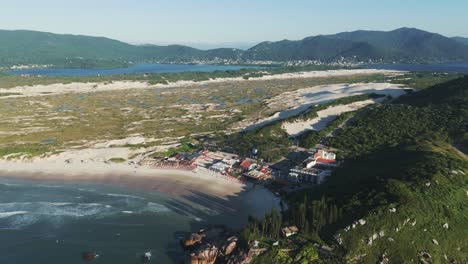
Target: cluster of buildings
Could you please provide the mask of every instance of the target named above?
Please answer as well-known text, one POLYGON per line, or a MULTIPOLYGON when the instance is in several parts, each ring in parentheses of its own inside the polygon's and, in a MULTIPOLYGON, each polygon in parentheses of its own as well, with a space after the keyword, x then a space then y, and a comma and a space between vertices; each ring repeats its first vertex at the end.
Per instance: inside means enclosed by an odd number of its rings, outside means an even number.
POLYGON ((320 149, 310 156, 299 165, 291 169, 287 177, 289 181, 296 182, 315 184, 321 184, 329 176, 330 176, 332 171, 338 164, 336 160, 336 153, 330 152, 320 149))
POLYGON ((286 186, 290 183, 319 184, 323 183, 331 174, 334 169, 338 164, 335 153, 323 149, 319 149, 313 153, 309 153, 307 157, 300 164, 288 166, 280 170, 273 165, 274 171, 269 165, 252 158, 242 158, 237 155, 220 151, 210 151, 206 149, 191 153, 181 153, 169 158, 153 158, 150 160, 145 160, 145 165, 149 165, 154 167, 165 168, 192 170, 203 168, 211 171, 219 176, 223 176, 229 179, 242 181, 246 180, 263 181, 268 181, 273 179, 277 182, 286 186), (283 174, 278 172, 283 171, 283 174))
POLYGON ((229 154, 221 159, 219 159, 214 161, 208 168, 213 171, 226 175, 235 176, 242 176, 248 179, 255 180, 264 180, 271 179, 272 171, 267 165, 263 165, 257 162, 256 160, 247 158, 241 159, 235 155, 229 154))

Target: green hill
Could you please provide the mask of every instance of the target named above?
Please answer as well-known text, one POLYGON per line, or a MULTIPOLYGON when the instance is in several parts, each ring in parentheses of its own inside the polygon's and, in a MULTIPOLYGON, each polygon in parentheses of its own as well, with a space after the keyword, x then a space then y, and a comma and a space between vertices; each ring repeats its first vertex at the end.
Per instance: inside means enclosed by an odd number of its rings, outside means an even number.
POLYGON ((363 61, 367 60, 393 62, 434 62, 457 61, 466 61, 468 58, 468 48, 464 45, 455 40, 436 34, 416 29, 408 28, 401 28, 390 32, 376 31, 359 31, 339 33, 334 35, 330 35, 310 37, 297 41, 290 41, 286 40, 275 42, 264 42, 248 50, 247 56, 254 59, 284 60, 293 59, 297 60, 301 59, 330 61, 342 58, 355 58, 363 61))
POLYGON ((454 37, 451 39, 453 39, 461 43, 466 44, 468 45, 468 38, 460 37, 454 37))
MULTIPOLYGON (((468 159, 466 155, 468 134, 468 76, 428 88, 405 96, 391 104, 373 106, 360 110, 351 122, 342 128, 338 135, 329 140, 327 144, 338 149, 339 156, 345 157, 345 161, 329 178, 323 185, 290 194, 287 198, 289 208, 283 215, 283 221, 288 225, 297 225, 302 232, 290 242, 280 242, 295 250, 281 254, 281 263, 315 263, 296 261, 304 246, 311 243, 326 243, 334 247, 332 254, 321 254, 321 260, 326 263, 375 263, 387 258, 393 263, 466 263, 468 259, 468 228, 467 200, 468 180, 468 159)), ((267 260, 279 256, 281 251, 273 249, 256 259, 253 263, 280 263, 267 260)), ((255 227, 252 222, 244 234, 251 238, 255 227)))
POLYGON ((302 40, 296 41, 285 40, 276 42, 263 42, 247 50, 223 48, 208 50, 201 50, 185 46, 177 45, 162 46, 150 45, 137 46, 106 38, 75 35, 65 35, 23 30, 14 31, 0 30, 0 66, 26 65, 37 64, 49 64, 59 67, 108 67, 125 66, 132 63, 159 62, 183 63, 196 62, 201 60, 219 62, 226 60, 234 61, 239 63, 251 61, 275 61, 282 62, 294 60, 320 60, 326 62, 335 62, 343 59, 351 61, 398 62, 435 62, 468 61, 468 45, 464 45, 459 39, 454 39, 416 29, 402 28, 388 32, 378 31, 362 31, 348 32, 332 35, 308 37, 302 40))
POLYGON ((204 51, 185 46, 177 45, 162 46, 150 45, 137 46, 106 38, 75 35, 62 35, 49 33, 30 31, 12 31, 0 30, 0 66, 24 65, 33 64, 50 64, 58 66, 81 67, 109 67, 126 65, 133 62, 185 62, 203 59, 211 59, 215 57, 234 57, 232 49, 221 49, 204 51))

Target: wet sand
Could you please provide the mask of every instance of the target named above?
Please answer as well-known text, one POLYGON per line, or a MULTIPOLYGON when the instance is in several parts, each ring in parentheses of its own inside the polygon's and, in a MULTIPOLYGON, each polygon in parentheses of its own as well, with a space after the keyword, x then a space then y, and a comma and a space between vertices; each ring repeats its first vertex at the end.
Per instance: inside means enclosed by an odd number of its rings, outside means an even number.
POLYGON ((235 195, 245 190, 246 185, 219 177, 209 171, 199 168, 197 172, 191 171, 162 169, 158 169, 142 166, 137 167, 126 164, 107 164, 103 162, 91 161, 80 162, 75 164, 68 164, 55 162, 47 159, 42 159, 31 161, 10 161, 0 160, 0 177, 23 179, 38 181, 56 181, 86 183, 108 184, 149 191, 154 191, 159 192, 173 196, 183 196, 195 192, 199 192, 221 198, 235 195))

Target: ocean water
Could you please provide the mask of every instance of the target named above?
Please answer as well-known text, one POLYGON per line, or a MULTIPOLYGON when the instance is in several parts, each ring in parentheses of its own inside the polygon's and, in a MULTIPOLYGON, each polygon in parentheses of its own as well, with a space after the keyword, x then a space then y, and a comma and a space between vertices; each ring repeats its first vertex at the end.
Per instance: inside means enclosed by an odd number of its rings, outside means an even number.
POLYGON ((232 70, 234 71, 246 68, 260 68, 255 66, 222 65, 216 65, 202 64, 198 65, 184 64, 140 64, 125 68, 103 69, 80 69, 58 68, 47 68, 25 69, 13 70, 8 73, 19 75, 24 74, 50 76, 89 76, 108 75, 131 74, 160 73, 194 72, 204 72, 223 71, 232 70))
POLYGON ((84 263, 81 254, 87 251, 97 251, 101 256, 92 263, 126 264, 141 263, 140 257, 144 252, 151 251, 153 256, 151 263, 179 263, 184 253, 178 240, 186 234, 213 224, 225 224, 233 228, 240 228, 246 223, 248 214, 259 217, 274 207, 278 207, 279 200, 268 191, 260 187, 250 187, 238 196, 221 199, 197 192, 184 197, 174 197, 154 192, 145 192, 127 188, 104 185, 51 182, 37 182, 0 178, 0 264, 29 264, 33 263, 64 264, 84 263))

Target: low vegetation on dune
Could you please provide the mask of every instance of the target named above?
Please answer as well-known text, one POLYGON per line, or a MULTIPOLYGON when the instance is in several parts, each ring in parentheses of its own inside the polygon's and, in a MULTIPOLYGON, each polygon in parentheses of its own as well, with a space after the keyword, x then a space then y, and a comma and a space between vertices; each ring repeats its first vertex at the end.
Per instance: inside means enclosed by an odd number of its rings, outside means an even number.
POLYGON ((296 79, 262 80, 248 80, 240 82, 228 82, 212 83, 200 85, 196 84, 180 87, 117 90, 113 91, 95 91, 84 93, 42 94, 41 96, 19 97, 4 97, 0 99, 1 122, 0 133, 0 148, 6 147, 10 149, 14 144, 34 146, 41 145, 46 152, 67 149, 71 147, 85 146, 90 142, 96 141, 120 139, 137 135, 158 140, 133 146, 136 147, 151 147, 168 142, 177 142, 179 138, 192 134, 196 136, 210 134, 228 133, 232 131, 232 126, 242 120, 255 120, 261 111, 262 117, 285 109, 270 109, 264 104, 265 100, 279 95, 285 92, 323 84, 368 82, 382 79, 382 75, 377 75, 365 75, 296 79))
POLYGON ((346 69, 346 67, 330 66, 324 65, 312 66, 292 67, 281 67, 269 66, 258 68, 245 68, 238 70, 219 70, 211 72, 193 72, 189 71, 185 72, 165 73, 128 74, 91 76, 47 76, 25 75, 15 75, 0 71, 0 88, 9 88, 17 86, 27 86, 40 84, 44 85, 60 83, 66 84, 76 82, 105 83, 109 83, 117 81, 137 81, 146 82, 151 85, 160 84, 167 84, 182 81, 191 81, 195 82, 206 81, 213 79, 232 78, 242 78, 246 80, 275 74, 292 73, 306 71, 316 71, 342 69, 346 69))

